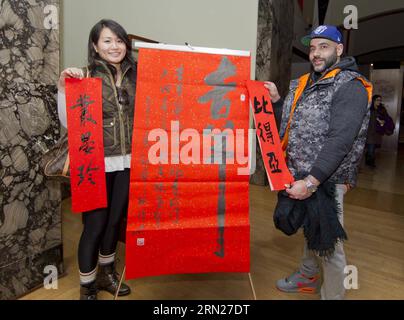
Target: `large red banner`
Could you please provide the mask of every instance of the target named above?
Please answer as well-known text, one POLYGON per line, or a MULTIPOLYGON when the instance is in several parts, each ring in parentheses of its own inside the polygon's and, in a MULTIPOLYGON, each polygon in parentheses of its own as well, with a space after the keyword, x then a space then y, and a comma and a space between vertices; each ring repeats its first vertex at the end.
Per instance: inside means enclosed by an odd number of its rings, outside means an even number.
POLYGON ((102 208, 107 206, 104 154, 103 133, 102 100, 102 80, 97 78, 87 78, 82 80, 76 79, 66 79, 66 100, 68 131, 69 157, 70 159, 70 181, 72 197, 72 210, 77 213, 102 208))
POLYGON ((270 186, 272 191, 286 190, 285 185, 290 185, 294 180, 287 166, 283 152, 277 128, 272 105, 268 90, 264 86, 264 82, 254 81, 248 81, 247 84, 251 104, 258 138, 263 160, 270 186))
POLYGON ((140 48, 139 57, 131 168, 130 195, 126 241, 126 277, 131 278, 167 274, 221 272, 249 272, 250 265, 249 200, 249 173, 241 175, 239 168, 249 166, 244 160, 248 157, 249 104, 245 81, 250 78, 250 58, 246 56, 227 55, 140 48))

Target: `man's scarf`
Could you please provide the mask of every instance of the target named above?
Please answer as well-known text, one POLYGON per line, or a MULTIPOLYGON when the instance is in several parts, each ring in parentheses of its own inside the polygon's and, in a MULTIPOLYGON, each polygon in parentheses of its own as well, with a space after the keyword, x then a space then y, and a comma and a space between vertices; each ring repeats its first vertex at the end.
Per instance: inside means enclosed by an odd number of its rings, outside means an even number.
POLYGON ((329 182, 325 182, 319 186, 317 191, 310 197, 305 200, 297 200, 289 198, 288 194, 284 191, 278 192, 278 202, 274 214, 274 221, 276 228, 288 235, 296 233, 299 228, 303 226, 304 231, 304 235, 307 241, 308 248, 321 257, 329 257, 333 255, 336 245, 341 241, 347 240, 347 236, 343 228, 338 219, 339 214, 343 213, 336 199, 336 184, 329 182))

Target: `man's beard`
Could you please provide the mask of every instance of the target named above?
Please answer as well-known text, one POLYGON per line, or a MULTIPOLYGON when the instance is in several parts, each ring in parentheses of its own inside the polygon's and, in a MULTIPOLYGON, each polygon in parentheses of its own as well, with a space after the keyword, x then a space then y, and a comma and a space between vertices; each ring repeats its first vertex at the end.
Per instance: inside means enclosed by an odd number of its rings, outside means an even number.
POLYGON ((311 63, 311 67, 312 71, 316 72, 317 73, 322 73, 331 67, 335 64, 336 64, 338 59, 337 53, 335 50, 334 54, 326 59, 325 59, 324 63, 325 62, 324 66, 321 67, 316 70, 313 65, 313 63, 311 63))

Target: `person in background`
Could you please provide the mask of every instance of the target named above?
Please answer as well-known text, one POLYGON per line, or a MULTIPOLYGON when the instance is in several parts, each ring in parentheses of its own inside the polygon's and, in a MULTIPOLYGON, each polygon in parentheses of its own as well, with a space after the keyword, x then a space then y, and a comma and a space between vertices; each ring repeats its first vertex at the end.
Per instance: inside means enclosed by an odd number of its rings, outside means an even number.
POLYGON ((374 95, 372 99, 371 112, 366 144, 366 150, 365 161, 366 165, 375 168, 376 148, 380 147, 382 143, 383 135, 391 135, 394 130, 394 124, 386 109, 382 103, 382 96, 378 95, 374 95))

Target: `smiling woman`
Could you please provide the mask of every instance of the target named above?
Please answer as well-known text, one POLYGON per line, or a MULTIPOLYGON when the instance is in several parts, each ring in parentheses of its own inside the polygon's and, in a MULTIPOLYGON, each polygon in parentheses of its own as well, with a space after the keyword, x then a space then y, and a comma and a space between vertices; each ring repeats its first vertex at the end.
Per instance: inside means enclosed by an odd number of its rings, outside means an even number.
MULTIPOLYGON (((101 22, 95 25, 91 31, 88 44, 88 59, 90 68, 95 66, 97 60, 101 60, 115 67, 115 68, 119 75, 121 69, 121 63, 125 60, 134 64, 133 58, 131 55, 132 45, 125 30, 117 23, 111 20, 101 20, 101 22)), ((119 83, 120 77, 117 77, 119 83)))
POLYGON ((122 61, 126 54, 126 46, 124 42, 115 34, 108 28, 104 28, 101 33, 97 44, 93 44, 95 50, 99 55, 102 59, 116 67, 120 66, 121 61, 122 61))
MULTIPOLYGON (((103 129, 105 164, 108 207, 104 208, 83 212, 84 229, 79 244, 78 255, 81 291, 80 298, 84 300, 92 300, 97 299, 97 290, 104 290, 113 294, 126 295, 130 293, 130 288, 124 284, 121 285, 118 293, 118 276, 115 270, 115 253, 120 231, 120 223, 124 215, 128 202, 130 157, 134 108, 134 99, 136 83, 136 64, 131 56, 132 47, 127 34, 123 27, 115 21, 104 19, 97 23, 91 30, 88 41, 88 66, 84 68, 69 68, 62 71, 59 81, 59 100, 58 106, 59 116, 63 125, 66 126, 66 107, 64 95, 66 78, 83 78, 84 76, 101 78, 103 83, 102 97, 103 129), (100 271, 97 275, 97 262, 99 262, 100 271)), ((78 133, 69 131, 69 136, 78 133)))

